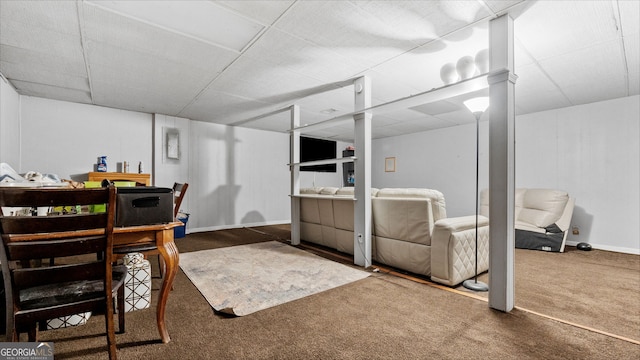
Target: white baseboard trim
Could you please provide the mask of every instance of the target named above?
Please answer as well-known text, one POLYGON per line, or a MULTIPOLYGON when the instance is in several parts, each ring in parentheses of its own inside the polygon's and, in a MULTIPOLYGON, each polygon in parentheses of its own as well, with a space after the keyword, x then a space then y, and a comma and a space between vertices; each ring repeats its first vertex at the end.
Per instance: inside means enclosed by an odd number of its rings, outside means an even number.
MULTIPOLYGON (((615 252, 632 254, 636 255, 640 255, 640 249, 638 248, 632 248, 620 247, 598 244, 590 243, 590 244, 594 250, 595 249, 615 252)), ((566 241, 566 245, 572 246, 576 246, 579 242, 573 241, 566 241)))
POLYGON ((189 229, 185 232, 188 234, 202 232, 222 230, 249 227, 276 225, 290 224, 292 222, 289 220, 281 220, 279 221, 271 221, 255 223, 240 224, 228 225, 224 225, 189 229))

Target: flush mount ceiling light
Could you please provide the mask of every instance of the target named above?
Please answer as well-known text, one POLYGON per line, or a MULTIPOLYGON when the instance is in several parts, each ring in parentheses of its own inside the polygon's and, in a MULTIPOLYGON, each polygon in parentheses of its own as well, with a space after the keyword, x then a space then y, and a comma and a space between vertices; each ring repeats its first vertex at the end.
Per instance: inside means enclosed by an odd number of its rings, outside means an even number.
POLYGON ((330 109, 321 110, 320 112, 324 114, 331 114, 337 112, 338 110, 334 108, 328 108, 330 109))
POLYGON ((214 3, 209 1, 99 1, 93 0, 85 3, 128 17, 184 35, 221 47, 238 52, 250 43, 252 39, 262 31, 264 26, 214 3))

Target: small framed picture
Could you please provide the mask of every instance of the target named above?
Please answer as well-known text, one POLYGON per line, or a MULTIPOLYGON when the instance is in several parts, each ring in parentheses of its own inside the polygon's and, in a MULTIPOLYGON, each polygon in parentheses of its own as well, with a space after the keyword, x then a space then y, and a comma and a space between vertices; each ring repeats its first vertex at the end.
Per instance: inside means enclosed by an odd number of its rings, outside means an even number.
POLYGON ((166 159, 171 159, 178 160, 180 156, 179 130, 175 128, 165 128, 165 133, 166 155, 166 159))
POLYGON ((395 172, 396 168, 396 158, 394 157, 386 157, 385 160, 385 172, 395 172))

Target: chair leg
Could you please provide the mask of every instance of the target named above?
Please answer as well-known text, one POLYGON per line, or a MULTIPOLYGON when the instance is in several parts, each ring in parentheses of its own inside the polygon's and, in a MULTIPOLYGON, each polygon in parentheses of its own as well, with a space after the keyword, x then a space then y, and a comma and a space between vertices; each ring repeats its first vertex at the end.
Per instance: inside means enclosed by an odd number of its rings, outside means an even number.
POLYGON ((117 350, 115 337, 114 310, 113 301, 107 301, 107 307, 105 311, 105 325, 107 334, 107 340, 109 359, 112 360, 117 360, 117 350))
POLYGON ((32 323, 34 324, 30 325, 28 333, 28 340, 29 342, 33 342, 37 341, 37 323, 32 323))
POLYGON ((124 288, 124 284, 118 289, 117 294, 117 301, 118 307, 117 305, 118 313, 118 329, 120 334, 125 333, 125 309, 124 288))

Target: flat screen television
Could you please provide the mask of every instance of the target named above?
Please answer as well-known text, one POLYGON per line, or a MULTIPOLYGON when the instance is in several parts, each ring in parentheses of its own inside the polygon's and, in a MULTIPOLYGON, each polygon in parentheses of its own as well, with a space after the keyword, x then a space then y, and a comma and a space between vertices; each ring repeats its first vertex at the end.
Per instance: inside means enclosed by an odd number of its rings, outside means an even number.
MULTIPOLYGON (((337 145, 336 141, 320 139, 308 137, 300 137, 300 162, 331 159, 335 159, 337 152, 337 145)), ((324 165, 301 166, 299 171, 322 172, 336 172, 336 164, 322 164, 324 165)))

